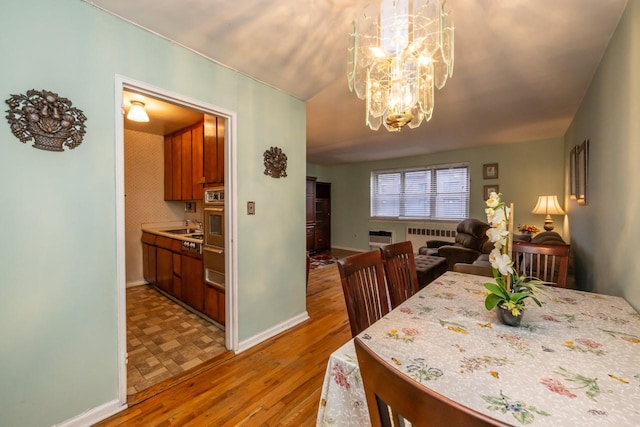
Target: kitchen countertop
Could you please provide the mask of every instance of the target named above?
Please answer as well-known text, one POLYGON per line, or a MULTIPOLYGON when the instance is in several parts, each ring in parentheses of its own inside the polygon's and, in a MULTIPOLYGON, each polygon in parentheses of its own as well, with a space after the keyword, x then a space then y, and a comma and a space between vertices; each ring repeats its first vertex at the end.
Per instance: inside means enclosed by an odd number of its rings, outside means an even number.
POLYGON ((198 234, 203 235, 203 230, 199 229, 192 225, 191 224, 188 228, 183 221, 178 223, 164 224, 155 223, 151 224, 142 224, 141 228, 143 232, 147 232, 153 234, 171 238, 184 241, 188 241, 198 243, 203 243, 203 238, 195 238, 191 235, 198 234), (191 233, 187 233, 181 234, 182 233, 169 232, 169 230, 181 230, 186 229, 195 230, 191 233))

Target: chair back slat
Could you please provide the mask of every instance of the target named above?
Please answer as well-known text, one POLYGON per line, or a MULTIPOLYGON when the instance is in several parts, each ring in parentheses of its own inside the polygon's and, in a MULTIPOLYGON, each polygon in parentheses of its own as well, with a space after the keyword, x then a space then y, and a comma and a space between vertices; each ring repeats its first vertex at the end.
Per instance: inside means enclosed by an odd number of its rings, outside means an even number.
POLYGON ((384 274, 384 265, 380 250, 356 254, 337 261, 350 324, 353 337, 389 312, 391 302, 384 274))
POLYGON ((518 273, 537 278, 544 281, 556 284, 558 286, 565 287, 567 282, 568 264, 568 260, 570 249, 570 245, 562 244, 545 244, 526 242, 513 242, 513 258, 515 268, 518 273))
POLYGON ((438 426, 463 427, 504 426, 509 425, 460 404, 432 390, 401 372, 372 351, 363 341, 356 337, 354 343, 372 427, 403 426, 406 419, 415 427, 433 427, 438 426))
POLYGON ((392 309, 396 307, 414 294, 418 292, 419 286, 415 261, 412 243, 408 241, 383 246, 380 250, 385 264, 385 273, 392 304, 392 309))

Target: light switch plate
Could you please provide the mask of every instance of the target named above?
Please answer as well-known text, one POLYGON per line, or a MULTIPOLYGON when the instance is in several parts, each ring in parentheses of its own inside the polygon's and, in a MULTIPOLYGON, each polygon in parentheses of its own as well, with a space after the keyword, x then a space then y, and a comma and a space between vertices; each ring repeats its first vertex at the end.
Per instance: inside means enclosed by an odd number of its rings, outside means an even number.
POLYGON ((251 201, 250 201, 248 202, 247 203, 247 214, 250 215, 255 215, 255 202, 251 201))
POLYGON ((185 205, 185 212, 196 212, 196 203, 194 202, 186 202, 185 205))

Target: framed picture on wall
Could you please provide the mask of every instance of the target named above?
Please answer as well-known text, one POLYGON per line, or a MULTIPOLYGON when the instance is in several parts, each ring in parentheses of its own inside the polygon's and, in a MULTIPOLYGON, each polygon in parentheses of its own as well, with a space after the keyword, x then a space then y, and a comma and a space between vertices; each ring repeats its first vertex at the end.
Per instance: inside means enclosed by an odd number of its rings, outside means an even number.
POLYGON ((577 147, 576 158, 577 180, 577 200, 579 205, 587 205, 587 190, 588 174, 589 140, 585 140, 577 147))
POLYGON ((484 188, 484 200, 486 200, 488 199, 491 192, 499 193, 499 185, 485 185, 484 188))
POLYGON ((570 155, 569 166, 569 178, 570 198, 576 201, 578 192, 577 185, 578 180, 577 171, 577 147, 574 146, 571 151, 570 155))
POLYGON ((490 164, 483 164, 483 179, 496 179, 500 176, 498 174, 499 170, 498 167, 498 163, 492 163, 490 164))

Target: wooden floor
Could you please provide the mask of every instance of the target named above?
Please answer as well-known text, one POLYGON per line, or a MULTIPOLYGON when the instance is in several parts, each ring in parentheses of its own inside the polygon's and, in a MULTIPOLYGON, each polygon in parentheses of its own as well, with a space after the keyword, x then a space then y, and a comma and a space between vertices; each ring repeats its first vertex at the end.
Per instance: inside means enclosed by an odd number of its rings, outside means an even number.
MULTIPOLYGON (((171 425, 220 426, 314 426, 317 413, 323 379, 329 355, 351 337, 345 305, 336 264, 310 271, 307 298, 307 309, 310 319, 302 324, 240 354, 212 365, 207 368, 189 376, 183 381, 157 394, 98 424, 98 426, 167 426, 171 425)), ((343 251, 332 251, 333 256, 342 257, 350 253, 343 251)))

